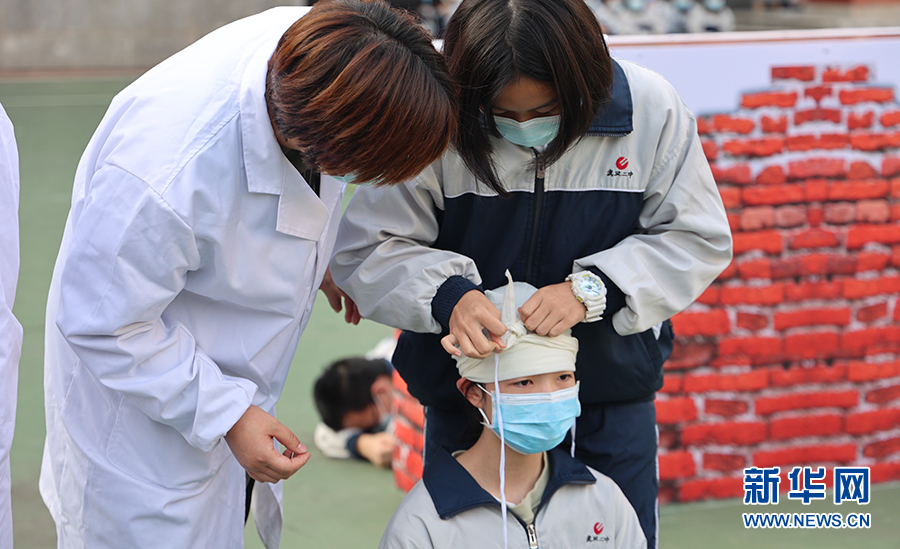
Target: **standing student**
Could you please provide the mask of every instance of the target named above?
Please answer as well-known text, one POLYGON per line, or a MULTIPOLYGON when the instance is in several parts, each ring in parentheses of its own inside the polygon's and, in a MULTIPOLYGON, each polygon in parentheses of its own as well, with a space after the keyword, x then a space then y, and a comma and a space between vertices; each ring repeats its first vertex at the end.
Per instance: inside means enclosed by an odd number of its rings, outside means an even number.
POLYGON ((515 301, 531 296, 536 288, 524 283, 510 284, 490 294, 492 302, 504 311, 501 318, 510 330, 503 338, 506 348, 501 354, 483 359, 460 356, 456 362, 461 376, 456 385, 467 401, 476 439, 470 448, 450 454, 440 447, 425 469, 423 479, 416 484, 397 509, 382 538, 380 549, 481 547, 486 548, 529 548, 533 547, 643 549, 647 543, 633 508, 614 481, 577 461, 558 445, 581 413, 574 365, 579 342, 567 332, 556 337, 540 336, 527 331, 515 313, 515 301))
POLYGON ((50 289, 46 330, 45 387, 47 434, 39 489, 56 523, 60 547, 123 548, 147 547, 216 548, 242 547, 248 474, 257 525, 266 547, 278 547, 281 529, 281 480, 291 476, 310 459, 305 447, 273 414, 320 283, 339 302, 338 293, 327 285, 326 270, 337 228, 345 179, 354 177, 387 185, 410 178, 441 154, 455 129, 455 97, 444 64, 427 35, 410 17, 378 1, 336 0, 318 2, 314 8, 281 7, 226 25, 158 65, 117 95, 88 145, 76 172, 72 203, 50 289))
POLYGON ((12 525, 10 451, 14 433, 17 398, 18 365, 21 353, 23 330, 12 312, 16 291, 19 267, 19 233, 18 220, 19 186, 18 154, 13 126, 4 109, 0 104, 0 547, 13 547, 13 529, 12 525))
POLYGON ((331 270, 338 285, 350 295, 366 318, 404 329, 391 362, 408 384, 409 391, 426 406, 426 462, 438 446, 458 450, 457 434, 465 425, 463 400, 455 385, 458 375, 450 352, 483 357, 500 348, 499 337, 506 329, 481 291, 503 285, 507 267, 515 279, 540 288, 520 309, 526 326, 540 335, 557 335, 569 328, 579 341, 578 367, 582 413, 577 422, 576 457, 616 481, 635 508, 651 548, 655 546, 658 484, 654 394, 663 384, 663 363, 673 347, 670 317, 691 304, 730 262, 732 245, 726 214, 698 137, 696 121, 671 86, 660 76, 631 62, 611 60, 595 16, 582 0, 464 0, 447 25, 444 48, 449 68, 460 84, 459 128, 452 150, 414 179, 397 188, 357 190, 342 222, 331 270))

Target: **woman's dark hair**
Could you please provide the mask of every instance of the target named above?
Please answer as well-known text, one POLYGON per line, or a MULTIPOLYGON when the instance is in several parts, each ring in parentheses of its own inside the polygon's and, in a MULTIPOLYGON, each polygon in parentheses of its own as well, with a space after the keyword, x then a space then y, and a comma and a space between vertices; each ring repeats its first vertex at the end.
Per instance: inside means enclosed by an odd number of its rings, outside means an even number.
POLYGON ((378 377, 391 374, 389 363, 382 359, 369 360, 361 357, 352 357, 339 360, 328 366, 314 384, 313 393, 315 403, 323 422, 330 428, 336 431, 343 429, 344 416, 349 412, 362 410, 374 403, 371 391, 372 385, 378 377))
POLYGON ((450 20, 444 34, 444 52, 450 72, 460 85, 459 122, 454 147, 476 179, 503 196, 507 193, 497 174, 488 133, 499 137, 491 108, 504 87, 522 77, 553 85, 558 93, 561 121, 558 135, 539 156, 543 165, 551 164, 586 133, 594 116, 609 99, 612 85, 612 62, 598 22, 583 0, 464 0, 450 20))
POLYGON ((440 53, 434 49, 430 35, 411 15, 380 0, 321 0, 285 32, 269 62, 266 89, 266 99, 270 117, 278 133, 285 139, 296 139, 304 163, 318 170, 337 175, 353 173, 358 181, 375 181, 385 184, 399 183, 413 177, 442 154, 454 137, 457 114, 455 87, 440 53))

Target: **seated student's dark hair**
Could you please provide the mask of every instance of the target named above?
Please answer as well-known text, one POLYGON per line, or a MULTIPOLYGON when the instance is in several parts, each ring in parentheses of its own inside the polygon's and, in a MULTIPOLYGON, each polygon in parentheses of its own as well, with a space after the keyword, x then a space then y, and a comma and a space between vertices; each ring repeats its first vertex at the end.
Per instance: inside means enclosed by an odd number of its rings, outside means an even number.
POLYGON ((393 8, 381 0, 321 0, 288 29, 281 38, 269 62, 266 86, 266 102, 270 117, 278 133, 286 139, 297 139, 303 163, 320 171, 335 175, 354 174, 356 181, 376 181, 383 184, 399 183, 412 178, 443 153, 455 134, 457 111, 456 91, 442 55, 433 48, 431 35, 407 12, 393 8))
POLYGON ((371 391, 372 384, 379 376, 391 374, 389 364, 383 359, 370 360, 360 357, 352 357, 339 360, 329 365, 315 382, 313 390, 314 401, 323 422, 330 428, 336 431, 343 429, 343 420, 346 413, 361 410, 374 403, 371 391))
POLYGON ((561 120, 558 134, 541 155, 543 165, 553 164, 573 144, 583 137, 598 111, 609 101, 613 76, 611 59, 598 22, 583 0, 465 0, 452 16, 444 33, 444 52, 450 72, 460 86, 459 122, 454 147, 476 179, 502 195, 506 193, 491 155, 493 151, 485 129, 499 137, 492 112, 494 102, 505 87, 522 77, 553 85, 558 92, 561 120))

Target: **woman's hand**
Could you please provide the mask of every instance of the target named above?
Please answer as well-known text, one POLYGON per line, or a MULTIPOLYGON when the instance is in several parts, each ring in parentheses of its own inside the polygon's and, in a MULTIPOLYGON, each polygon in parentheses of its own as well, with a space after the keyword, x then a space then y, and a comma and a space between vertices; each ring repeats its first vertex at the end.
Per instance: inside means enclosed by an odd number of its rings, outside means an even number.
POLYGON ((520 317, 528 330, 532 331, 542 336, 558 336, 585 318, 587 309, 574 295, 569 280, 562 283, 546 286, 540 289, 527 300, 519 310, 520 317))
POLYGON ((451 355, 458 356, 464 355, 475 358, 485 358, 493 352, 497 352, 503 348, 501 340, 502 335, 506 333, 507 328, 500 319, 500 312, 483 293, 477 290, 471 290, 462 296, 453 309, 449 322, 450 334, 441 339, 441 343, 444 349, 451 355))

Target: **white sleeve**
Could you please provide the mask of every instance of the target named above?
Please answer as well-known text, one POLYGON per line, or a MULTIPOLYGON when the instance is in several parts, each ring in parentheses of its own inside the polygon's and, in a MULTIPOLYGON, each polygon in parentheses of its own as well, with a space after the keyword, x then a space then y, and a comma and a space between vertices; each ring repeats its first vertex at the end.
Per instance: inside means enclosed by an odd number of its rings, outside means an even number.
MULTIPOLYGON (((610 278, 625 294, 626 305, 612 316, 614 329, 621 335, 643 332, 676 314, 691 304, 728 265, 732 257, 732 238, 724 206, 700 142, 694 117, 667 83, 659 77, 653 84, 663 89, 661 101, 668 107, 665 112, 653 112, 654 117, 665 116, 660 135, 654 144, 656 149, 653 169, 646 190, 636 233, 624 239, 612 248, 575 260, 574 271, 596 267, 610 278)), ((633 89, 641 82, 630 82, 633 89)))
POLYGON ((225 375, 209 356, 197 346, 192 334, 183 324, 165 314, 165 309, 184 287, 188 273, 201 267, 200 254, 191 228, 144 182, 117 167, 105 166, 93 175, 83 211, 78 212, 60 282, 60 303, 56 323, 76 355, 103 385, 120 392, 153 420, 176 428, 192 446, 207 451, 230 429, 249 407, 258 387, 246 379, 225 375))
POLYGON ((347 443, 353 436, 361 433, 362 429, 351 428, 335 431, 320 421, 315 427, 313 439, 316 446, 326 457, 337 459, 347 459, 353 456, 347 447, 347 443))
POLYGON ((436 211, 443 207, 443 195, 439 184, 439 160, 412 181, 393 187, 358 187, 342 219, 330 268, 334 280, 356 303, 363 317, 386 325, 418 332, 438 333, 442 328, 432 315, 432 300, 440 287, 449 277, 460 276, 477 286, 482 281, 472 260, 460 254, 431 247, 438 238, 439 228, 436 211))

